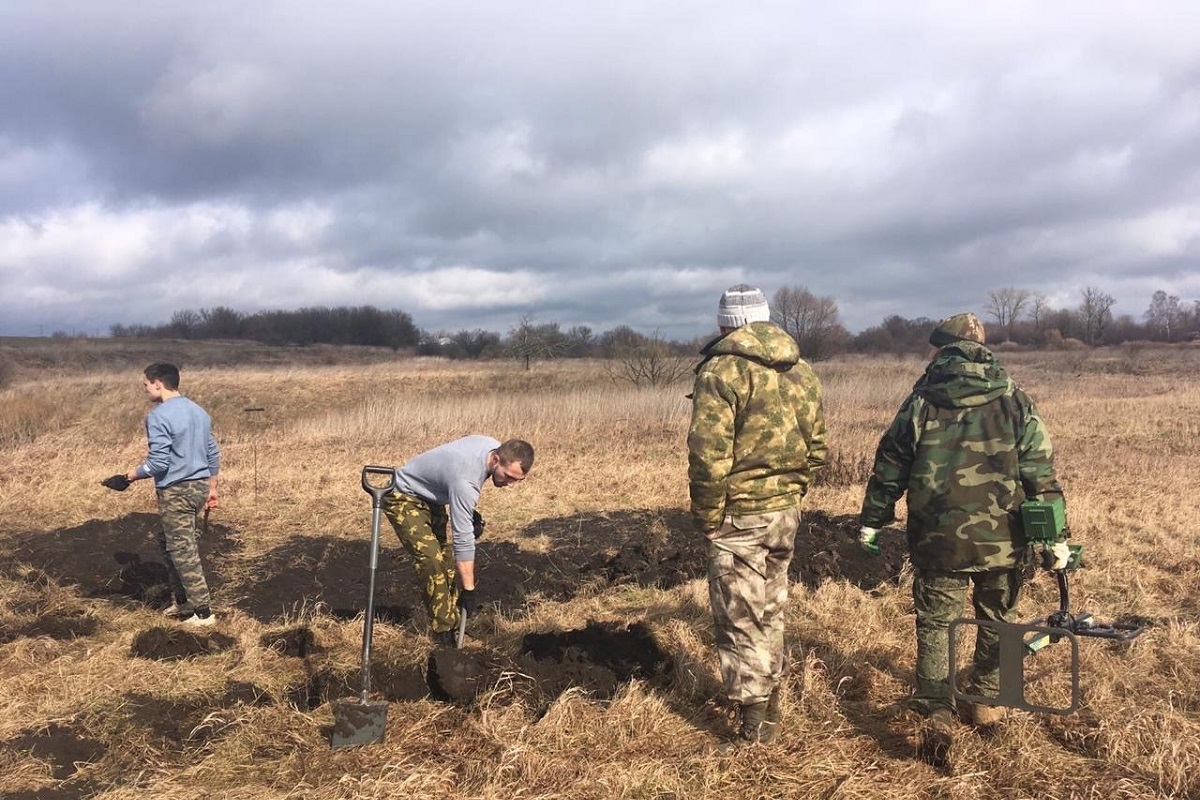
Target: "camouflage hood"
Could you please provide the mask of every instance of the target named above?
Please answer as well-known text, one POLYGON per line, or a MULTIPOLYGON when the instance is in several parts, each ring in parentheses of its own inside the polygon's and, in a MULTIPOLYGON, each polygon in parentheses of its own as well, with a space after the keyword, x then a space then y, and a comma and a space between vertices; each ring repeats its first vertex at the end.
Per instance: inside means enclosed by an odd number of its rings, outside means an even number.
POLYGON ((827 446, 819 380, 809 365, 799 357, 799 347, 789 334, 770 322, 750 322, 709 343, 703 350, 693 390, 693 413, 688 435, 690 511, 700 531, 715 531, 727 516, 742 516, 768 513, 798 506, 814 475, 826 462, 827 446))
POLYGON ((1031 399, 1009 379, 990 351, 976 342, 960 341, 941 347, 879 443, 860 516, 861 524, 877 529, 895 521, 895 505, 903 495, 908 499, 906 528, 911 560, 916 569, 942 573, 1013 569, 1024 546, 1019 508, 1026 498, 1047 500, 1062 496, 1062 488, 1056 477, 1050 439, 1031 399))
POLYGON ((943 408, 962 408, 982 406, 1003 395, 1011 392, 1013 386, 1003 366, 983 344, 963 340, 940 348, 914 387, 913 392, 930 403, 943 408))
POLYGON ((697 374, 708 359, 721 355, 733 355, 748 359, 775 369, 786 369, 800 362, 800 352, 796 341, 780 327, 768 322, 754 322, 742 326, 708 343, 702 350, 703 361, 696 369, 697 374))

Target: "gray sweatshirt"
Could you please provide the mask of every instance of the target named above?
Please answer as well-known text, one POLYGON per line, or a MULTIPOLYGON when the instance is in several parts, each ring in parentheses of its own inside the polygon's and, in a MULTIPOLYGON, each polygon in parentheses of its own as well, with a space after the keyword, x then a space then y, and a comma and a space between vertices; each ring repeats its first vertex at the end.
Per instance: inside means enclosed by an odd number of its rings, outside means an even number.
POLYGON ((418 455, 395 471, 397 491, 433 503, 447 506, 453 537, 453 549, 456 562, 474 560, 475 542, 472 516, 488 475, 487 460, 489 453, 500 445, 499 441, 487 436, 471 435, 450 442, 418 455))
POLYGON ((150 411, 146 419, 148 454, 144 463, 136 469, 141 477, 153 477, 157 488, 166 488, 182 481, 206 479, 219 473, 220 465, 219 449, 211 431, 211 418, 201 407, 186 397, 178 396, 163 401, 150 411))

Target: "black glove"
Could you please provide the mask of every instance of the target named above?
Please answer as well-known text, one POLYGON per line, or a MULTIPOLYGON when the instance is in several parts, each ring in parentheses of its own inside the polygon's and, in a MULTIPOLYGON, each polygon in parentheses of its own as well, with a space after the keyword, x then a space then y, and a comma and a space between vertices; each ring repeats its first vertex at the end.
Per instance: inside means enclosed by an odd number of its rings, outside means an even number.
POLYGON ((459 591, 457 606, 470 617, 475 615, 478 605, 476 594, 476 590, 471 590, 463 589, 459 591))
POLYGON ((481 538, 484 534, 486 524, 480 513, 477 511, 473 511, 472 516, 474 535, 475 539, 481 538))
POLYGON ((110 477, 105 479, 100 482, 104 487, 117 491, 124 491, 132 484, 124 474, 115 474, 110 477))

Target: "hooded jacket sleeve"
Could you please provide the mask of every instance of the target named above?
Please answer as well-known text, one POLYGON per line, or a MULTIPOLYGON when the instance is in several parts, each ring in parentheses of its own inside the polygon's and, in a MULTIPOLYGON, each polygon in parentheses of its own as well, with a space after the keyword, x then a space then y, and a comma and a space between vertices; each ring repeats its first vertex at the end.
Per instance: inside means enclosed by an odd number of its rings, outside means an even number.
POLYGON ((692 517, 700 530, 709 531, 717 529, 723 521, 728 479, 734 462, 734 431, 738 399, 736 393, 717 375, 708 370, 698 374, 694 387, 692 415, 688 436, 689 484, 692 517))
POLYGON ((911 395, 901 408, 880 441, 876 451, 872 476, 869 480, 860 516, 860 524, 874 528, 881 528, 895 520, 895 505, 903 495, 907 488, 914 459, 917 438, 916 433, 922 400, 911 395))
POLYGON ((1017 444, 1019 477, 1026 496, 1030 499, 1048 500, 1063 496, 1062 488, 1057 478, 1053 462, 1053 448, 1044 424, 1031 399, 1019 389, 1013 393, 1022 410, 1022 432, 1017 444))

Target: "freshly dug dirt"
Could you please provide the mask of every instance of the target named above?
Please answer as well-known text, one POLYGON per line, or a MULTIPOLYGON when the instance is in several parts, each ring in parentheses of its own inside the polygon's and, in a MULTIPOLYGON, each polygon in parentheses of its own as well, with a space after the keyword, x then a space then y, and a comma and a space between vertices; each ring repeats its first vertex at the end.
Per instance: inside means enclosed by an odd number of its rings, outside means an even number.
POLYGON ((92 636, 100 628, 99 620, 81 610, 69 612, 46 614, 19 625, 10 625, 0 624, 0 644, 23 638, 32 638, 45 637, 58 640, 68 640, 92 636))
POLYGON ((89 737, 70 727, 52 723, 47 729, 27 732, 16 739, 0 745, 6 749, 27 753, 52 765, 52 777, 61 781, 67 780, 77 772, 81 765, 97 761, 103 756, 107 748, 103 742, 89 737))
MULTIPOLYGON (((230 682, 221 693, 163 697, 152 691, 128 694, 73 727, 32 730, 0 746, 18 757, 49 761, 57 785, 0 797, 83 798, 141 768, 142 751, 181 763, 243 723, 246 714, 213 712, 256 706, 289 706, 307 714, 336 700, 359 697, 363 683, 360 668, 346 665, 345 653, 328 653, 313 627, 294 623, 296 610, 320 608, 343 620, 358 616, 365 603, 368 535, 357 541, 309 534, 292 537, 248 567, 235 561, 240 550, 237 531, 211 522, 199 538, 202 556, 218 613, 237 609, 268 625, 256 644, 283 657, 284 685, 270 692, 248 682, 230 682), (102 741, 91 737, 109 730, 102 741)), ((596 700, 612 699, 631 679, 666 688, 673 679, 673 664, 645 623, 590 622, 581 629, 527 633, 518 652, 499 652, 474 640, 464 649, 436 648, 424 664, 407 663, 412 648, 375 652, 371 667, 370 697, 394 704, 433 698, 468 708, 486 695, 489 703, 523 703, 541 714, 562 693, 577 689, 596 700)), ((680 509, 581 514, 533 521, 508 541, 481 539, 476 565, 484 605, 515 615, 532 599, 564 600, 620 584, 668 589, 706 575, 707 546, 680 509)), ((0 626, 0 645, 25 638, 88 639, 104 632, 104 606, 164 608, 171 600, 164 557, 157 547, 155 515, 138 513, 110 521, 93 520, 74 528, 13 534, 0 543, 0 571, 20 584, 0 626), (73 587, 78 597, 65 596, 59 587, 73 587)), ((883 539, 884 556, 871 558, 858 549, 856 519, 808 512, 798 532, 791 577, 812 587, 828 579, 847 580, 867 589, 897 579, 905 557, 901 535, 883 539)), ((136 632, 130 647, 131 657, 164 661, 199 658, 234 651, 241 643, 218 628, 194 630, 163 622, 136 632)), ((389 534, 379 563, 376 602, 378 620, 391 624, 418 623, 408 635, 422 636, 424 612, 407 557, 389 534)))
MULTIPOLYGON (((667 509, 580 514, 531 522, 518 537, 551 542, 548 552, 532 552, 511 541, 480 540, 476 566, 483 601, 505 611, 517 611, 532 596, 565 601, 596 581, 606 585, 632 584, 666 589, 705 576, 707 546, 681 510, 667 509)), ((240 547, 231 528, 211 522, 200 538, 201 554, 217 605, 233 606, 263 622, 273 622, 303 606, 320 603, 342 618, 353 618, 365 607, 369 534, 359 541, 317 536, 295 536, 257 561, 254 578, 230 583, 230 562, 240 547)), ((50 580, 77 587, 82 595, 161 607, 170 603, 166 567, 155 540, 156 515, 140 513, 109 521, 94 520, 74 528, 17 535, 10 539, 9 562, 28 565, 30 580, 50 580)), ((852 516, 830 517, 818 511, 805 512, 798 534, 790 574, 794 580, 813 587, 827 579, 843 579, 867 589, 897 578, 905 558, 903 534, 890 532, 881 537, 882 556, 870 557, 856 544, 857 520, 852 516)), ((377 619, 397 625, 424 614, 407 557, 389 533, 377 570, 377 619)))
POLYGON ((151 627, 137 634, 131 646, 131 655, 135 657, 164 661, 177 660, 184 658, 214 654, 232 649, 238 643, 232 637, 219 633, 200 633, 175 627, 151 627))
POLYGON ((512 686, 515 694, 531 698, 537 703, 545 703, 573 687, 583 689, 596 699, 610 699, 621 685, 637 678, 662 687, 669 683, 673 660, 659 647, 645 623, 636 622, 626 626, 590 621, 585 628, 567 631, 528 634, 523 638, 520 655, 513 659, 491 650, 478 651, 442 648, 434 652, 429 658, 428 681, 433 697, 457 703, 471 703, 482 693, 500 686, 512 686))

